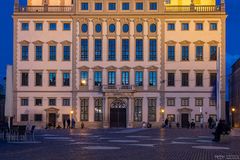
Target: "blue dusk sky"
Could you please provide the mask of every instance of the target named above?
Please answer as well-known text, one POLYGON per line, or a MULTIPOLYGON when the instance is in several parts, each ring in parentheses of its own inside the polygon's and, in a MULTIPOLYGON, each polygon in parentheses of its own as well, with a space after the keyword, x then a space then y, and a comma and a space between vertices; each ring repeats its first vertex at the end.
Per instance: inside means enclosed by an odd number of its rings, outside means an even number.
MULTIPOLYGON (((0 34, 0 82, 2 81, 3 77, 5 77, 6 66, 7 64, 11 64, 13 63, 12 58, 13 60, 13 25, 12 16, 13 12, 14 0, 1 0, 1 6, 0 13, 1 17, 0 34)), ((227 62, 227 67, 226 65, 227 71, 226 76, 228 77, 231 72, 231 66, 239 57, 240 59, 240 0, 225 0, 226 4, 226 8, 228 16, 227 21, 227 38, 226 36, 227 44, 226 56, 227 62)), ((28 0, 20 0, 20 3, 24 3, 28 0)))

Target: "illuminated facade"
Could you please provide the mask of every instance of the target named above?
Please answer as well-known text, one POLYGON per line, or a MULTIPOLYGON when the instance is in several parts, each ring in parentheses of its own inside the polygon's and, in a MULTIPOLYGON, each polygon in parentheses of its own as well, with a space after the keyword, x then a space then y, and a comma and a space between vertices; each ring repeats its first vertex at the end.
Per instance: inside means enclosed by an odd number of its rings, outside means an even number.
POLYGON ((216 106, 212 94, 216 78, 216 68, 217 50, 219 46, 221 53, 221 107, 224 108, 225 102, 225 82, 224 78, 225 72, 225 24, 226 16, 223 2, 218 6, 214 0, 166 0, 166 3, 161 0, 96 0, 92 1, 76 0, 28 0, 28 6, 22 6, 15 2, 14 23, 14 76, 13 80, 14 100, 13 100, 15 123, 25 123, 30 122, 44 128, 46 124, 62 125, 63 119, 74 118, 78 127, 83 121, 87 127, 139 127, 143 121, 152 123, 156 127, 160 127, 164 119, 169 118, 173 124, 179 122, 184 127, 187 121, 195 120, 199 124, 202 115, 206 123, 209 116, 216 116, 216 106))

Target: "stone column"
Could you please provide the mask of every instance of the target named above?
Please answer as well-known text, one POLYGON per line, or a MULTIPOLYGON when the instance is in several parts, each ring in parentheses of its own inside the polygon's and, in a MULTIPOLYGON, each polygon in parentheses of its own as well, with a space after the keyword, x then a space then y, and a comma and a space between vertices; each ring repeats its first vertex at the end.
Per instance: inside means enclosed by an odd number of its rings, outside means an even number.
POLYGON ((105 86, 108 84, 108 73, 106 72, 109 72, 105 69, 103 69, 102 72, 102 85, 105 86))
POLYGON ((109 111, 108 102, 108 97, 105 96, 103 99, 103 128, 109 128, 110 127, 109 124, 109 113, 110 115, 109 111))
POLYGON ((89 122, 94 122, 94 98, 93 97, 89 97, 89 122))
POLYGON ((121 86, 121 70, 120 69, 116 69, 116 84, 117 86, 121 86))
POLYGON ((92 90, 94 89, 94 82, 93 71, 90 67, 89 72, 88 76, 89 74, 88 80, 88 84, 89 88, 87 89, 92 90))
POLYGON ((143 37, 144 35, 143 40, 143 53, 144 61, 147 62, 148 62, 149 58, 149 45, 148 30, 149 26, 148 25, 148 19, 144 19, 143 26, 144 30, 143 31, 143 37))
POLYGON ((133 113, 134 101, 133 97, 129 97, 128 102, 129 103, 128 106, 128 124, 127 128, 133 128, 133 113))
POLYGON ((88 31, 89 35, 88 42, 88 49, 89 49, 88 53, 88 57, 90 62, 94 60, 94 49, 93 51, 94 47, 93 30, 93 27, 94 29, 93 24, 93 19, 89 19, 88 26, 88 31))
POLYGON ((145 68, 144 71, 143 77, 144 81, 143 79, 144 87, 143 85, 144 90, 148 90, 148 69, 145 68))
POLYGON ((107 32, 108 28, 107 23, 107 19, 103 18, 102 21, 102 59, 103 61, 107 61, 108 59, 108 43, 107 32))
POLYGON ((121 61, 122 57, 120 56, 122 55, 121 52, 121 37, 120 36, 121 32, 121 28, 120 19, 116 19, 116 59, 117 61, 121 61))
POLYGON ((142 119, 143 121, 147 122, 148 120, 148 101, 147 97, 143 97, 143 99, 142 112, 143 113, 142 116, 143 116, 142 119))
POLYGON ((133 62, 135 61, 135 43, 134 32, 135 30, 134 19, 130 19, 130 27, 129 34, 130 32, 129 43, 129 47, 130 45, 129 51, 130 61, 133 62))

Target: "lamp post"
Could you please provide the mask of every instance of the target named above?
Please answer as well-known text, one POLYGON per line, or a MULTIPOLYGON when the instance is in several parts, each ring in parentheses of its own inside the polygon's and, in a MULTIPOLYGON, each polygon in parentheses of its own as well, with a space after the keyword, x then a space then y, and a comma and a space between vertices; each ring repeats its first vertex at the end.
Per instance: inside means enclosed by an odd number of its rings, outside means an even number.
POLYGON ((234 114, 236 110, 235 107, 233 107, 231 108, 232 118, 231 116, 232 120, 232 127, 234 127, 234 114))
POLYGON ((160 108, 160 113, 162 122, 164 125, 164 117, 165 109, 164 108, 160 108))

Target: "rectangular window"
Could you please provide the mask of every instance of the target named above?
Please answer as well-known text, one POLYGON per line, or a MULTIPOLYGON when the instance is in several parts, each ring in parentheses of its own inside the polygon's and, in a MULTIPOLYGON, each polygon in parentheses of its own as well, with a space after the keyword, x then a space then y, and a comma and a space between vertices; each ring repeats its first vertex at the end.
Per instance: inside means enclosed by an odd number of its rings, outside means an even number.
POLYGON ((203 23, 196 23, 196 30, 198 31, 202 31, 203 29, 203 23))
POLYGON ((70 55, 71 50, 70 46, 63 46, 63 60, 66 61, 70 61, 70 57, 71 53, 70 55))
POLYGON ((42 114, 35 114, 34 117, 34 121, 37 122, 41 122, 42 120, 42 114))
POLYGON ((102 72, 100 71, 95 71, 94 74, 94 86, 101 86, 102 84, 102 72))
POLYGON ((189 86, 189 73, 182 73, 182 86, 184 87, 189 86))
POLYGON ((108 49, 109 47, 108 52, 109 50, 108 56, 108 60, 111 61, 115 61, 116 59, 116 43, 115 39, 109 39, 108 49))
POLYGON ((50 98, 49 101, 49 106, 56 106, 56 98, 50 98))
POLYGON ((28 59, 29 51, 29 47, 27 46, 22 46, 22 61, 27 61, 28 59))
POLYGON ((198 87, 202 87, 203 85, 203 73, 196 73, 196 86, 198 87))
POLYGON ((28 114, 21 114, 21 121, 24 122, 28 121, 28 116, 29 118, 28 114))
POLYGON ((28 86, 29 80, 29 73, 25 72, 24 71, 21 75, 21 79, 22 77, 21 81, 21 85, 24 86, 28 86))
POLYGON ((195 117, 195 122, 200 122, 201 120, 201 114, 196 114, 195 117))
POLYGON ((203 98, 195 98, 195 106, 203 106, 203 98))
POLYGON ((88 86, 88 71, 81 71, 80 74, 80 85, 83 86, 88 86))
POLYGON ((157 72, 155 71, 150 71, 149 74, 149 86, 157 86, 157 72))
POLYGON ((135 74, 135 85, 139 87, 143 86, 143 71, 136 71, 135 74))
POLYGON ((122 10, 129 10, 129 3, 122 3, 122 10))
POLYGON ((29 29, 29 23, 22 23, 22 26, 21 30, 24 31, 28 31, 29 29))
POLYGON ((149 122, 153 122, 156 121, 156 109, 157 101, 154 97, 154 99, 150 98, 148 100, 148 120, 149 122))
POLYGON ((175 122, 175 114, 168 114, 167 117, 168 121, 171 122, 175 122))
POLYGON ((88 121, 88 110, 89 100, 87 99, 83 99, 79 100, 81 101, 81 106, 79 107, 81 107, 80 111, 80 115, 81 121, 88 121))
POLYGON ((123 71, 122 74, 122 85, 125 86, 129 85, 129 72, 127 71, 123 71))
POLYGON ((108 8, 110 10, 116 10, 116 3, 109 3, 108 8))
POLYGON ((211 31, 216 30, 218 29, 217 24, 218 23, 210 23, 210 29, 211 31))
POLYGON ((141 98, 135 98, 134 101, 134 121, 138 122, 142 122, 142 107, 143 99, 141 98))
POLYGON ((88 39, 81 39, 81 61, 88 61, 88 39))
POLYGON ((181 98, 181 106, 189 106, 189 98, 181 98))
POLYGON ((35 86, 42 86, 42 72, 38 72, 36 73, 35 74, 35 86))
POLYGON ((94 120, 97 121, 102 121, 103 119, 103 99, 101 98, 97 98, 96 97, 95 101, 94 105, 95 103, 95 107, 94 120))
POLYGON ((42 98, 36 98, 35 101, 35 106, 42 106, 42 98))
POLYGON ((70 106, 70 98, 63 98, 62 101, 62 106, 70 106))
POLYGON ((175 86, 175 73, 168 73, 168 86, 175 86))
POLYGON ((150 47, 150 49, 149 47, 150 51, 149 60, 152 61, 156 61, 157 59, 157 43, 156 39, 150 39, 150 45, 149 43, 150 47))
POLYGON ((203 46, 196 46, 196 61, 203 61, 203 46))
POLYGON ((21 106, 28 106, 29 104, 29 99, 27 98, 21 98, 21 106))
POLYGON ((216 61, 217 59, 217 46, 210 46, 210 60, 212 61, 216 61))
POLYGON ((49 29, 50 31, 54 31, 57 30, 57 24, 55 23, 49 23, 49 29))
POLYGON ((216 81, 217 83, 216 79, 217 81, 217 74, 215 73, 210 73, 210 86, 212 87, 216 86, 216 81))
POLYGON ((189 23, 182 23, 182 30, 185 31, 189 30, 189 23))
POLYGON ((175 106, 175 98, 167 98, 167 106, 175 106))
POLYGON ((157 10, 157 3, 155 2, 150 2, 149 7, 150 10, 157 10))
POLYGON ((84 2, 82 3, 81 4, 81 10, 88 10, 88 3, 84 2))
POLYGON ((102 10, 102 3, 95 3, 95 10, 102 10))
POLYGON ((175 30, 175 23, 168 23, 168 28, 167 26, 168 30, 168 31, 172 31, 175 30))
POLYGON ((129 39, 122 39, 122 60, 124 61, 128 61, 129 59, 129 39))
POLYGON ((182 61, 188 61, 189 59, 189 46, 182 46, 182 61))
POLYGON ((136 39, 136 60, 138 61, 142 61, 143 59, 143 40, 141 39, 136 39))
POLYGON ((69 23, 63 23, 63 30, 67 31, 71 30, 71 24, 69 23))
POLYGON ((95 39, 95 61, 101 61, 102 59, 102 40, 100 39, 95 39))
POLYGON ((137 2, 136 5, 136 10, 143 10, 143 3, 141 2, 137 2))
POLYGON ((175 46, 168 46, 168 61, 175 61, 175 46))
POLYGON ((43 24, 41 23, 35 23, 35 30, 38 31, 42 31, 43 29, 43 24))
POLYGON ((49 46, 49 60, 52 61, 56 61, 56 46, 49 46))
POLYGON ((42 46, 35 46, 35 53, 36 51, 35 56, 35 60, 38 61, 42 61, 42 46))
POLYGON ((209 106, 216 106, 216 98, 214 97, 210 97, 209 100, 209 106))
POLYGON ((49 75, 49 86, 56 86, 56 73, 54 72, 50 72, 49 75))
POLYGON ((108 74, 108 85, 115 85, 116 81, 116 72, 112 71, 109 71, 108 74))
POLYGON ((63 86, 70 86, 70 73, 63 73, 63 86))

